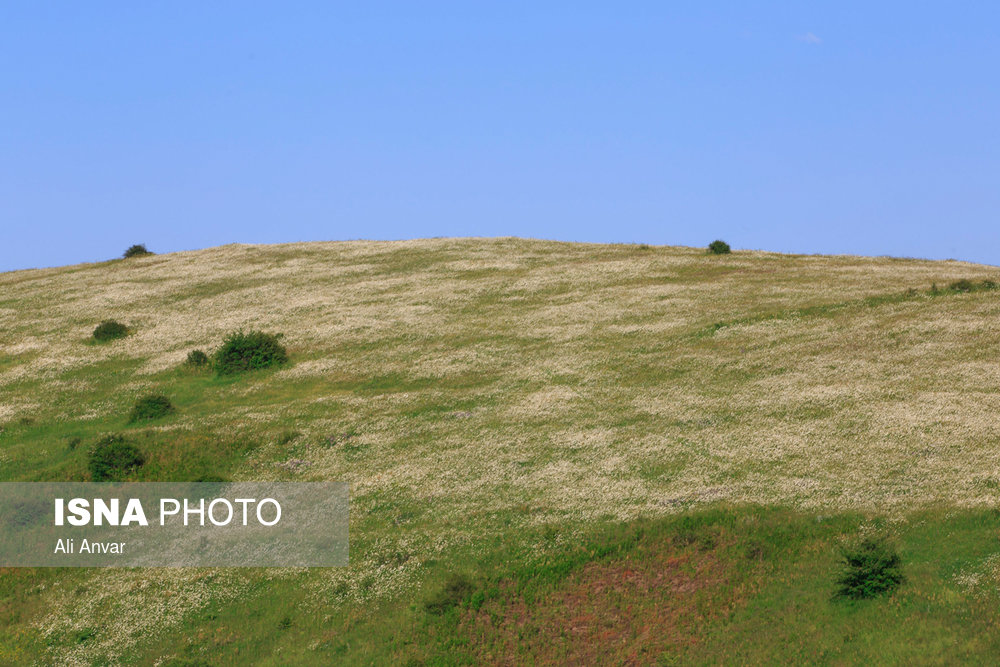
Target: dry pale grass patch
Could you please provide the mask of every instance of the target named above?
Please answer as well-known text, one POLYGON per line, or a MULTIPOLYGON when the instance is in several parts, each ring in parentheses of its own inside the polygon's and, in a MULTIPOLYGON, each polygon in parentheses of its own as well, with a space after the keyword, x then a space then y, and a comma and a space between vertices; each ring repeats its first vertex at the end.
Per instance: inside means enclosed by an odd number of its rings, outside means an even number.
MULTIPOLYGON (((927 296, 931 283, 997 278, 995 268, 961 263, 852 257, 790 256, 752 251, 710 258, 701 249, 557 243, 510 238, 224 247, 124 262, 0 274, 0 423, 31 411, 37 419, 93 419, 113 415, 125 399, 91 399, 89 392, 106 380, 102 368, 118 365, 126 395, 151 382, 180 382, 169 375, 194 347, 211 351, 229 331, 243 327, 283 333, 294 364, 279 372, 216 389, 211 411, 180 414, 177 423, 228 438, 244 437, 262 442, 238 463, 237 478, 337 479, 351 482, 354 519, 351 568, 316 580, 320 593, 347 581, 350 600, 397 594, 420 563, 418 555, 395 563, 386 553, 441 554, 468 544, 500 513, 509 525, 674 512, 694 504, 725 499, 828 508, 900 512, 938 502, 970 507, 1000 500, 1000 441, 992 426, 1000 405, 1000 371, 994 360, 1000 345, 1000 293, 927 296), (85 343, 95 323, 107 317, 126 322, 135 333, 103 347, 85 343), (271 435, 282 428, 302 435, 281 447, 271 435), (413 529, 405 517, 414 513, 431 522, 413 529), (352 438, 327 445, 331 433, 349 432, 352 438)), ((140 597, 108 618, 126 634, 142 628, 155 606, 140 597)), ((122 583, 108 582, 111 598, 127 595, 122 583)), ((56 614, 43 625, 64 628, 56 614)))
MULTIPOLYGON (((516 460, 574 421, 584 450, 586 433, 613 421, 645 420, 647 425, 597 449, 608 460, 627 454, 639 438, 643 454, 669 457, 686 450, 689 462, 665 489, 654 480, 617 479, 619 484, 647 489, 647 507, 660 507, 661 495, 689 494, 708 478, 739 478, 724 485, 732 497, 777 501, 783 479, 811 478, 824 468, 843 478, 813 502, 869 498, 871 503, 937 498, 940 479, 909 479, 904 487, 918 497, 894 498, 876 471, 903 464, 918 435, 903 416, 908 410, 942 417, 938 436, 966 440, 987 437, 989 400, 944 402, 925 386, 957 378, 963 393, 974 379, 996 378, 996 365, 968 359, 968 348, 995 340, 997 301, 988 295, 916 300, 867 308, 847 305, 828 316, 799 315, 793 309, 839 303, 962 279, 992 276, 991 269, 959 263, 848 257, 797 257, 751 252, 709 259, 696 249, 662 248, 640 253, 628 246, 579 245, 502 239, 235 246, 158 256, 142 264, 116 263, 4 274, 0 282, 17 306, 0 313, 6 327, 1 343, 6 354, 32 353, 30 358, 0 371, 2 385, 34 379, 43 397, 67 374, 113 358, 134 361, 138 378, 178 365, 191 347, 212 348, 228 330, 250 326, 285 332, 297 363, 274 378, 289 384, 312 377, 400 374, 444 379, 462 372, 494 377, 487 414, 507 425, 486 438, 466 432, 470 424, 429 425, 431 442, 456 441, 446 452, 466 487, 482 487, 484 469, 497 475, 495 458, 516 460), (80 344, 98 314, 127 320, 137 333, 104 348, 80 344), (663 380, 633 385, 624 369, 659 366, 663 380), (702 341, 684 340, 688 332, 728 319, 734 321, 702 341), (863 476, 844 469, 851 451, 859 469, 876 459, 882 464, 863 476), (668 367, 680 357, 697 367, 674 377, 668 367), (571 373, 575 387, 552 385, 552 373, 571 373), (772 312, 777 319, 740 321, 772 312), (723 424, 712 420, 720 413, 731 413, 723 424)), ((339 397, 369 426, 370 446, 386 459, 366 460, 363 474, 332 453, 320 457, 313 475, 347 476, 363 487, 376 477, 418 484, 438 474, 433 445, 417 456, 388 447, 408 425, 396 416, 428 386, 412 393, 339 397)), ((278 416, 272 407, 253 407, 253 388, 232 388, 241 399, 210 419, 215 423, 264 424, 278 416)), ((622 494, 603 495, 612 484, 580 474, 581 498, 606 506, 622 494)), ((548 493, 539 480, 558 478, 545 467, 500 475, 500 479, 548 493)), ((983 501, 955 481, 952 494, 960 502, 983 501)), ((12 401, 0 406, 7 417, 24 410, 12 401)), ((601 456, 584 464, 601 471, 601 456)), ((585 465, 575 461, 552 461, 548 465, 585 465)))

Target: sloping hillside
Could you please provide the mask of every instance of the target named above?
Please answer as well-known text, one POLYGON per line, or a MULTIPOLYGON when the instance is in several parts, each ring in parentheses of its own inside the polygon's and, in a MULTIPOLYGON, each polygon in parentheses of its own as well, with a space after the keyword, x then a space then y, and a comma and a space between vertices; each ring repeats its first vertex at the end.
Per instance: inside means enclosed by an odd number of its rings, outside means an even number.
MULTIPOLYGON (((87 480, 87 447, 106 433, 124 433, 148 456, 134 479, 345 480, 352 484, 351 566, 334 570, 15 570, 2 573, 0 659, 100 665, 107 661, 205 660, 211 664, 350 661, 447 656, 439 615, 422 620, 424 600, 454 572, 516 565, 520 576, 619 525, 662 520, 707 506, 779 508, 795 526, 811 515, 857 517, 814 539, 832 548, 846 531, 873 521, 904 522, 921 513, 933 523, 954 510, 969 515, 1000 501, 1000 440, 994 416, 1000 411, 1000 291, 981 281, 1000 280, 1000 269, 957 262, 742 252, 717 257, 691 248, 576 244, 510 239, 243 245, 0 275, 0 480, 87 480), (215 350, 227 333, 241 328, 283 333, 292 364, 280 370, 223 378, 182 365, 190 350, 215 350), (153 390, 171 397, 177 412, 153 425, 128 425, 128 412, 138 396, 153 390), (127 338, 98 346, 88 337, 104 319, 120 320, 132 330, 127 338), (261 623, 252 640, 240 630, 240 617, 261 623), (375 613, 397 628, 372 630, 375 613)), ((596 656, 519 654, 467 616, 449 619, 468 639, 454 650, 496 661, 592 659, 596 656)), ((721 556, 685 554, 699 581, 730 581, 721 556)), ((989 552, 976 552, 953 567, 987 577, 989 552)), ((728 548, 754 531, 730 527, 716 543, 728 548)), ((674 656, 701 641, 677 640, 656 650, 674 656)), ((582 587, 594 571, 571 557, 582 587)), ((683 609, 662 622, 689 629, 683 609)), ((653 559, 682 558, 652 550, 653 559)), ((485 609, 504 597, 486 595, 485 609)))

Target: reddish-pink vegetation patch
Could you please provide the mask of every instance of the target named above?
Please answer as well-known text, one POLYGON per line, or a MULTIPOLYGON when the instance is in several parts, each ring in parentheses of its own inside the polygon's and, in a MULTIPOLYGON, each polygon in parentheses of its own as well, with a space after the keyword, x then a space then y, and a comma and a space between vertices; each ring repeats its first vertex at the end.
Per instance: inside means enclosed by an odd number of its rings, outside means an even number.
POLYGON ((540 593, 529 607, 523 596, 510 592, 487 604, 466 619, 462 627, 471 634, 473 647, 484 662, 498 664, 594 665, 599 664, 643 665, 656 663, 661 654, 676 652, 697 643, 706 620, 730 611, 739 594, 729 586, 727 567, 712 553, 666 546, 661 550, 626 559, 588 564, 545 595, 540 593))

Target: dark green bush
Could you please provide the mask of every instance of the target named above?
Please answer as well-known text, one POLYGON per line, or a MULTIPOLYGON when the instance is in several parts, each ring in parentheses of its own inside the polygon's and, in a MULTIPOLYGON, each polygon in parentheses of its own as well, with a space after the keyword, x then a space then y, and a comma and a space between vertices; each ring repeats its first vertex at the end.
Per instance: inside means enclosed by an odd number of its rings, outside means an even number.
POLYGON ((139 421, 155 419, 163 417, 173 412, 175 408, 166 396, 155 394, 141 397, 135 404, 132 410, 129 421, 131 423, 139 421))
POLYGON ((981 285, 982 289, 987 290, 991 290, 995 289, 999 286, 995 281, 987 279, 982 281, 981 285))
POLYGON ((124 437, 112 434, 103 438, 96 443, 89 456, 88 467, 95 482, 120 480, 131 471, 145 464, 145 457, 140 450, 126 441, 124 437))
POLYGON ((279 342, 281 334, 274 335, 258 331, 243 332, 239 331, 229 335, 215 355, 215 370, 220 375, 226 375, 281 365, 288 361, 287 351, 279 342))
POLYGON ((98 325, 93 332, 93 338, 99 342, 105 342, 125 337, 128 333, 128 329, 125 325, 113 320, 105 320, 98 325))
POLYGON ((842 556, 842 569, 837 581, 837 596, 855 599, 868 599, 893 591, 904 581, 901 566, 901 560, 897 552, 883 539, 866 538, 855 547, 844 550, 842 556))
POLYGON ((153 253, 147 249, 144 244, 134 244, 127 249, 123 254, 123 258, 128 258, 152 255, 153 253))
POLYGON ((425 609, 430 613, 441 615, 462 603, 470 596, 474 589, 472 582, 464 574, 454 573, 448 579, 443 587, 425 603, 425 609))
POLYGON ((209 364, 210 360, 207 354, 200 349, 196 349, 188 353, 185 364, 192 367, 203 367, 209 364))
POLYGON ((725 242, 721 240, 716 240, 709 244, 708 249, 709 254, 727 254, 731 252, 730 246, 725 242))

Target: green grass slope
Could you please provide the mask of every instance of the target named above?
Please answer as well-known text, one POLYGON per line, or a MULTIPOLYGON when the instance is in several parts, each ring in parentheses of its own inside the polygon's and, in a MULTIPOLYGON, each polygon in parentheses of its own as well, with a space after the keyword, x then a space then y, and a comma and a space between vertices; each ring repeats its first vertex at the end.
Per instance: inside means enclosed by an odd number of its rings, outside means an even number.
POLYGON ((101 436, 123 433, 146 457, 131 480, 341 480, 351 482, 351 566, 338 569, 0 570, 0 664, 303 664, 632 663, 977 661, 994 653, 1000 550, 1000 440, 994 416, 1000 407, 1000 294, 997 268, 956 262, 744 252, 716 256, 691 248, 556 243, 514 239, 443 239, 414 241, 243 245, 0 275, 0 480, 88 480, 87 453, 101 436), (852 604, 832 599, 839 547, 872 532, 890 536, 902 554, 908 581, 891 597, 852 604), (216 350, 228 333, 243 328, 283 333, 291 363, 279 369, 223 377, 183 364, 191 349, 216 350), (175 409, 161 418, 129 422, 134 402, 149 393, 166 395, 175 409), (95 325, 110 318, 128 325, 129 336, 103 344, 89 338, 95 325))

